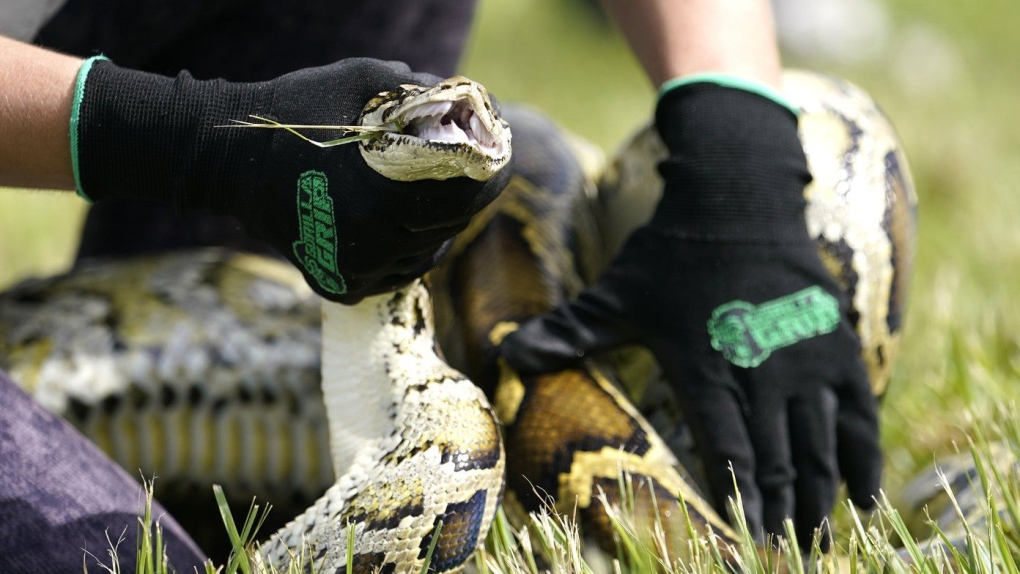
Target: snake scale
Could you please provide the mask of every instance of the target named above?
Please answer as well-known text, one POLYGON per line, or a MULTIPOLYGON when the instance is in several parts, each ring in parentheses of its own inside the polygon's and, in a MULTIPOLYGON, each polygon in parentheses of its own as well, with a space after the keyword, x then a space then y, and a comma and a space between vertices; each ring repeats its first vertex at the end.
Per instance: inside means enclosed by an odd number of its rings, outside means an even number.
MULTIPOLYGON (((534 112, 517 109, 505 113, 514 131, 515 174, 506 191, 462 232, 446 261, 423 281, 350 307, 320 302, 290 266, 266 257, 216 250, 172 252, 152 257, 87 263, 62 276, 27 281, 0 295, 0 364, 46 407, 66 417, 128 470, 158 475, 157 494, 165 501, 178 489, 205 489, 215 481, 242 499, 254 493, 298 515, 263 544, 264 558, 281 565, 305 548, 317 572, 345 572, 346 524, 355 525, 355 571, 420 572, 427 547, 436 542, 430 571, 458 571, 486 533, 498 503, 530 511, 546 503, 577 512, 592 535, 608 545, 613 541, 597 492, 618 503, 620 469, 633 473, 638 520, 663 523, 672 557, 683 558, 688 531, 674 505, 681 500, 700 531, 732 536, 671 450, 634 404, 656 396, 651 382, 639 397, 622 389, 611 363, 591 358, 574 370, 522 379, 497 361, 495 345, 515 324, 575 294, 597 275, 623 237, 646 217, 659 189, 653 169, 662 145, 648 129, 603 170, 596 154, 534 112)), ((824 260, 853 300, 854 317, 876 393, 883 392, 896 349, 912 252, 915 198, 904 158, 889 122, 862 91, 834 78, 790 72, 785 90, 803 109, 802 136, 815 180, 807 190, 809 228, 824 260)), ((443 154, 487 147, 473 166, 509 151, 509 139, 483 91, 468 80, 453 79, 432 90, 409 87, 402 93, 383 94, 369 108, 393 108, 372 120, 388 128, 386 137, 443 154), (442 133, 429 145, 412 139, 448 123, 422 117, 451 118, 461 134, 442 133)), ((366 142, 363 153, 385 151, 380 137, 366 142)))

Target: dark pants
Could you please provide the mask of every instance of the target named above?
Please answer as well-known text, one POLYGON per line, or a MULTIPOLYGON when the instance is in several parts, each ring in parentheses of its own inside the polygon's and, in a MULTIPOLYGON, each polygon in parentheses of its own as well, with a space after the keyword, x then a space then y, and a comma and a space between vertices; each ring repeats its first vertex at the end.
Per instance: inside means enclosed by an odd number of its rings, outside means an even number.
MULTIPOLYGON (((108 536, 114 542, 123 537, 119 547, 120 562, 124 572, 134 572, 136 540, 139 513, 144 501, 144 493, 137 479, 129 475, 65 421, 46 411, 20 389, 0 370, 0 572, 7 574, 27 574, 81 572, 83 562, 89 565, 89 572, 103 572, 96 560, 110 564, 108 536)), ((160 518, 170 563, 180 572, 200 571, 204 556, 183 530, 158 504, 154 504, 152 516, 160 518)))

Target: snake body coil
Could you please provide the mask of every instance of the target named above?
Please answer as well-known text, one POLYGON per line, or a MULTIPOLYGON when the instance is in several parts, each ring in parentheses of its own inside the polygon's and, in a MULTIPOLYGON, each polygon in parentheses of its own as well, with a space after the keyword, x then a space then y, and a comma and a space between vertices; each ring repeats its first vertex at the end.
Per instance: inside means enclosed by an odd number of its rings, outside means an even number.
POLYGON ((331 452, 337 480, 313 506, 272 537, 262 549, 274 563, 285 564, 295 549, 307 548, 318 571, 346 568, 347 524, 355 526, 354 569, 358 572, 391 564, 394 572, 420 572, 434 535, 438 533, 430 568, 441 573, 462 565, 485 535, 500 499, 504 469, 503 447, 495 416, 479 389, 435 355, 430 299, 420 281, 393 294, 372 297, 353 307, 323 303, 323 394, 330 424, 331 452))
MULTIPOLYGON (((612 370, 592 361, 564 372, 522 379, 498 365, 494 345, 515 324, 575 294, 594 278, 621 239, 643 221, 658 196, 653 167, 661 148, 650 132, 635 141, 605 173, 597 195, 593 176, 600 168, 581 164, 572 141, 534 113, 511 113, 517 169, 506 192, 463 232, 444 264, 431 275, 434 303, 421 282, 350 308, 324 304, 322 330, 322 395, 318 390, 318 305, 295 271, 264 258, 214 251, 186 252, 133 261, 95 263, 58 278, 26 283, 0 296, 0 364, 45 405, 69 418, 129 469, 158 474, 164 482, 223 483, 228 490, 271 492, 279 496, 321 497, 263 546, 267 559, 284 564, 305 545, 318 571, 344 569, 347 523, 355 527, 355 566, 398 572, 418 571, 435 532, 440 532, 431 570, 457 571, 488 529, 506 475, 507 498, 527 511, 549 502, 566 511, 575 508, 596 538, 613 543, 605 509, 595 501, 600 492, 611 502, 621 502, 620 469, 632 472, 638 523, 663 525, 671 558, 683 558, 689 531, 680 517, 688 514, 697 529, 730 538, 731 531, 699 493, 692 478, 636 406, 661 396, 654 381, 638 396, 619 390, 612 370), (432 325, 433 302, 443 356, 488 393, 504 426, 505 456, 493 413, 482 392, 435 354, 432 325)), ((850 295, 876 393, 883 391, 896 346, 912 247, 914 195, 900 149, 887 121, 860 90, 834 79, 790 74, 786 88, 803 109, 802 134, 815 181, 808 190, 808 224, 826 263, 850 295)), ((418 113, 434 111, 418 92, 412 96, 418 113)))

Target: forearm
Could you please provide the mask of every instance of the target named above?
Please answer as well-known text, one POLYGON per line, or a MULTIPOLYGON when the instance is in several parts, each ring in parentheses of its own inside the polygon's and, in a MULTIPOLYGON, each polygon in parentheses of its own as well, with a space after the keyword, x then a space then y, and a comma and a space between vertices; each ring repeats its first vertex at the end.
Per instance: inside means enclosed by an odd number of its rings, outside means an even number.
POLYGON ((768 0, 602 0, 603 4, 622 31, 655 87, 672 78, 706 72, 730 74, 778 88, 781 69, 771 7, 768 0))
POLYGON ((0 186, 74 190, 74 182, 69 145, 69 124, 75 81, 81 63, 80 59, 56 53, 0 36, 0 135, 0 186))

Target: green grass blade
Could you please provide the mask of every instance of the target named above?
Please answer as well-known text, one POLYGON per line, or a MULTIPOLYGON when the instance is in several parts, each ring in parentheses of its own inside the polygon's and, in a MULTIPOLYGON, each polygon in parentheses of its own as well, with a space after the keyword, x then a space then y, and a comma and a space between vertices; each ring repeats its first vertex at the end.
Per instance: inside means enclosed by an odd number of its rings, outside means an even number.
POLYGON ((221 517, 227 530, 228 537, 231 543, 233 551, 230 556, 226 569, 226 574, 232 574, 239 569, 245 574, 252 574, 252 570, 248 558, 245 547, 245 541, 238 531, 221 486, 219 485, 213 485, 214 494, 221 517))
POLYGON ((420 574, 427 574, 435 548, 438 543, 443 525, 443 521, 441 518, 436 524, 422 567, 420 574))
POLYGON ((249 128, 282 129, 298 137, 307 142, 322 148, 326 148, 376 138, 383 132, 392 131, 384 127, 360 126, 337 126, 313 125, 283 124, 271 119, 253 115, 252 118, 265 122, 260 124, 238 120, 233 120, 233 125, 221 125, 215 127, 222 128, 249 128), (297 129, 316 129, 339 130, 350 132, 360 132, 355 135, 327 141, 318 141, 301 134, 297 129))
POLYGON ((352 523, 348 522, 346 529, 346 564, 347 572, 353 572, 354 562, 354 553, 356 526, 352 523))

